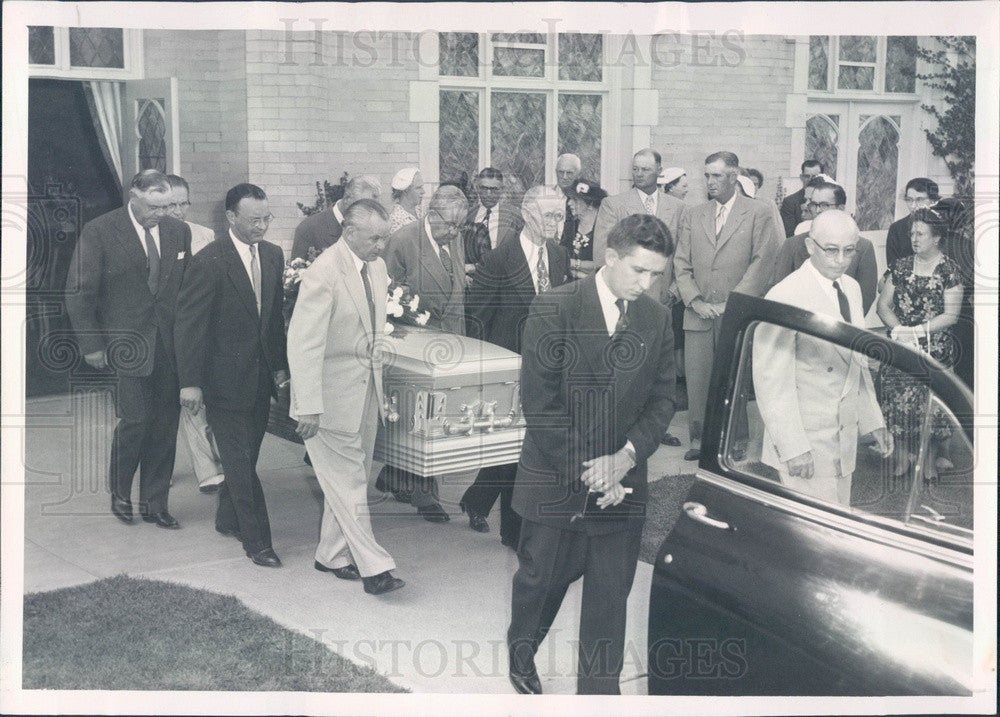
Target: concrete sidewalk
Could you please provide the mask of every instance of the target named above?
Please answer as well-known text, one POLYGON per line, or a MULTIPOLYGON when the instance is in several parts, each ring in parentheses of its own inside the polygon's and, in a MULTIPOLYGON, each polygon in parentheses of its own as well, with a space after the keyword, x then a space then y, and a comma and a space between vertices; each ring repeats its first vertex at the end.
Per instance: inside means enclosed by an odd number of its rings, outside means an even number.
MULTIPOLYGON (((216 497, 198 492, 186 446, 180 444, 169 508, 183 529, 168 531, 143 523, 124 526, 111 515, 105 481, 115 413, 106 396, 84 393, 28 401, 24 441, 25 491, 25 593, 76 585, 119 574, 170 581, 236 597, 286 627, 314 637, 347 658, 377 670, 396 683, 418 693, 463 693, 510 694, 504 634, 509 620, 511 579, 517 564, 514 552, 500 545, 498 508, 490 515, 491 533, 473 533, 457 504, 474 474, 450 475, 440 481, 441 498, 453 521, 442 525, 427 523, 410 507, 370 492, 375 534, 397 561, 396 574, 408 582, 404 589, 377 598, 364 593, 359 582, 342 581, 312 569, 323 496, 311 469, 302 462, 303 447, 267 434, 258 466, 267 500, 275 549, 285 566, 276 570, 253 566, 236 540, 219 535, 213 528, 216 497)), ((579 581, 571 589, 536 661, 546 694, 574 694, 580 587, 579 581)), ((641 561, 630 598, 623 693, 644 695, 647 606, 652 567, 641 561)), ((693 471, 696 464, 682 461, 683 448, 661 447, 650 463, 650 479, 693 471)), ((289 655, 289 670, 308 670, 312 662, 308 655, 289 655)), ((686 414, 679 413, 671 426, 675 435, 686 435, 686 414)))

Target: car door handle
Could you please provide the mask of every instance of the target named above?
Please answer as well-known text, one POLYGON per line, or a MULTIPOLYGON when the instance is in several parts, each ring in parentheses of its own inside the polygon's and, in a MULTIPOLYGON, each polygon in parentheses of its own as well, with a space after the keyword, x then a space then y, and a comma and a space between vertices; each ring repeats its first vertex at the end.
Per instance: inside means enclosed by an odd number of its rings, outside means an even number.
POLYGON ((702 504, 694 502, 687 502, 683 504, 683 509, 690 518, 696 521, 717 529, 729 530, 730 526, 728 523, 709 517, 707 508, 702 504))

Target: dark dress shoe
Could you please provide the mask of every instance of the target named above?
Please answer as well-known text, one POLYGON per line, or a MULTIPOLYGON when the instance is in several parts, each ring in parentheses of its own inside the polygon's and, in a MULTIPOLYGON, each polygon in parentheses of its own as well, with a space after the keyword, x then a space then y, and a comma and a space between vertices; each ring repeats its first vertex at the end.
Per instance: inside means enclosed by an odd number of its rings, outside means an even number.
POLYGON ((685 452, 682 458, 687 461, 696 461, 700 459, 700 449, 692 448, 685 452))
POLYGON ((306 450, 303 457, 303 460, 305 464, 311 467, 312 463, 308 453, 306 450))
POLYGON ((432 503, 431 505, 418 507, 417 512, 427 521, 435 523, 442 523, 449 522, 450 518, 439 503, 432 503))
POLYGON ((470 511, 464 501, 460 501, 460 508, 463 513, 468 513, 469 517, 469 524, 471 529, 477 532, 484 533, 490 532, 489 525, 485 516, 470 511))
POLYGON ((255 564, 266 567, 272 567, 277 568, 282 566, 281 561, 275 553, 272 548, 268 547, 254 553, 247 551, 247 555, 255 564))
POLYGON ((518 539, 510 536, 501 536, 501 544, 510 548, 516 552, 517 549, 518 539))
POLYGON ((398 502, 406 504, 411 504, 412 500, 412 496, 410 492, 402 490, 392 490, 391 492, 395 500, 398 502))
POLYGON ((111 504, 111 511, 121 522, 128 524, 132 524, 133 518, 132 505, 130 501, 124 500, 112 495, 111 504))
POLYGON ((221 484, 212 484, 210 485, 200 486, 199 491, 204 494, 213 494, 218 493, 221 484))
POLYGON ((145 512, 142 516, 142 520, 148 523, 152 523, 162 528, 169 529, 180 529, 180 524, 165 510, 160 512, 150 514, 145 512))
POLYGON ((682 444, 681 440, 669 433, 665 433, 665 434, 661 440, 661 444, 673 447, 680 447, 682 444))
POLYGON ((362 578, 363 586, 366 593, 377 595, 389 592, 400 588, 404 586, 405 582, 401 579, 392 576, 390 571, 385 571, 374 576, 362 578))
POLYGON ((519 670, 511 663, 509 673, 509 679, 512 685, 519 694, 542 694, 542 689, 539 676, 533 665, 527 670, 519 670))
POLYGON ((236 538, 237 540, 241 540, 241 536, 237 528, 225 528, 217 526, 214 528, 217 532, 224 536, 236 538))
POLYGON ((332 568, 324 565, 318 561, 314 561, 314 568, 319 571, 324 572, 331 572, 338 578, 345 580, 357 580, 362 578, 356 565, 352 564, 339 568, 332 568))

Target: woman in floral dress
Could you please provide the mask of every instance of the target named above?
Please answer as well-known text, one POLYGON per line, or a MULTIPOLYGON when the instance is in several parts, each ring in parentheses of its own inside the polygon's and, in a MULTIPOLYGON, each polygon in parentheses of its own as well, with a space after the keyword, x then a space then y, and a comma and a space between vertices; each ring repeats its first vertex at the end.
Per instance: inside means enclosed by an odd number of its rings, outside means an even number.
MULTIPOLYGON (((951 330, 958 318, 963 292, 959 266, 942 252, 942 245, 947 235, 947 220, 932 208, 914 211, 911 234, 914 255, 898 259, 886 273, 884 287, 878 301, 878 315, 889 329, 891 338, 928 354, 946 367, 951 368, 957 359, 958 345, 951 330)), ((902 476, 910 469, 919 447, 920 431, 927 408, 928 390, 924 385, 887 366, 881 378, 882 404, 886 421, 896 445, 894 475, 902 476)), ((950 424, 940 407, 935 407, 931 420, 930 456, 926 464, 929 478, 934 478, 937 471, 953 467, 947 456, 947 445, 951 435, 950 424)))
POLYGON ((564 244, 571 256, 571 272, 574 278, 584 278, 594 272, 596 267, 593 257, 593 240, 594 226, 600 205, 607 194, 597 183, 587 180, 581 180, 575 186, 573 195, 569 200, 573 214, 577 219, 577 230, 571 244, 564 244))

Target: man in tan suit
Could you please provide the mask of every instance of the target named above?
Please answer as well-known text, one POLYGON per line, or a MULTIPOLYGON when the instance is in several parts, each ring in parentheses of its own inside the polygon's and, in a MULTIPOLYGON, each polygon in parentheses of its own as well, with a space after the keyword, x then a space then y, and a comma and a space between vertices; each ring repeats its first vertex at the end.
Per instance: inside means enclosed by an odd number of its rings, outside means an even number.
POLYGON ((782 230, 769 207, 736 192, 739 158, 731 152, 716 152, 706 158, 705 174, 709 201, 684 212, 674 260, 678 292, 686 307, 684 315, 686 376, 688 392, 688 410, 691 447, 683 458, 696 461, 700 456, 701 436, 715 349, 729 292, 736 291, 755 296, 762 296, 770 284, 775 255, 782 240, 782 230))
POLYGON ((315 557, 315 568, 347 580, 362 579, 365 592, 379 594, 403 587, 403 581, 393 576, 394 560, 374 538, 367 503, 367 490, 376 433, 383 407, 382 362, 378 349, 384 334, 387 274, 380 254, 388 235, 388 214, 377 201, 365 199, 353 204, 345 210, 342 239, 321 254, 303 274, 298 298, 289 327, 287 348, 291 378, 291 417, 299 421, 298 434, 303 438, 325 498, 319 545, 315 557))
MULTIPOLYGON (((466 334, 465 295, 466 277, 463 243, 460 229, 467 216, 467 201, 461 190, 454 186, 439 187, 432 197, 425 219, 408 224, 393 234, 385 254, 388 273, 396 281, 409 287, 419 298, 419 311, 430 312, 427 327, 462 335, 466 334)), ((422 478, 410 472, 387 466, 376 487, 386 487, 405 500, 407 495, 422 517, 429 522, 442 523, 450 520, 438 500, 437 482, 434 477, 422 478)))
MULTIPOLYGON (((782 483, 797 491, 844 506, 850 505, 851 483, 859 437, 871 434, 879 453, 886 457, 892 453, 892 437, 887 431, 877 400, 866 357, 828 342, 767 323, 759 325, 753 338, 753 381, 758 405, 765 427, 761 461, 777 469, 782 483)), ((829 210, 816 217, 805 241, 810 258, 771 289, 765 297, 864 328, 864 317, 861 286, 846 272, 858 250, 858 225, 842 210, 829 210)))

